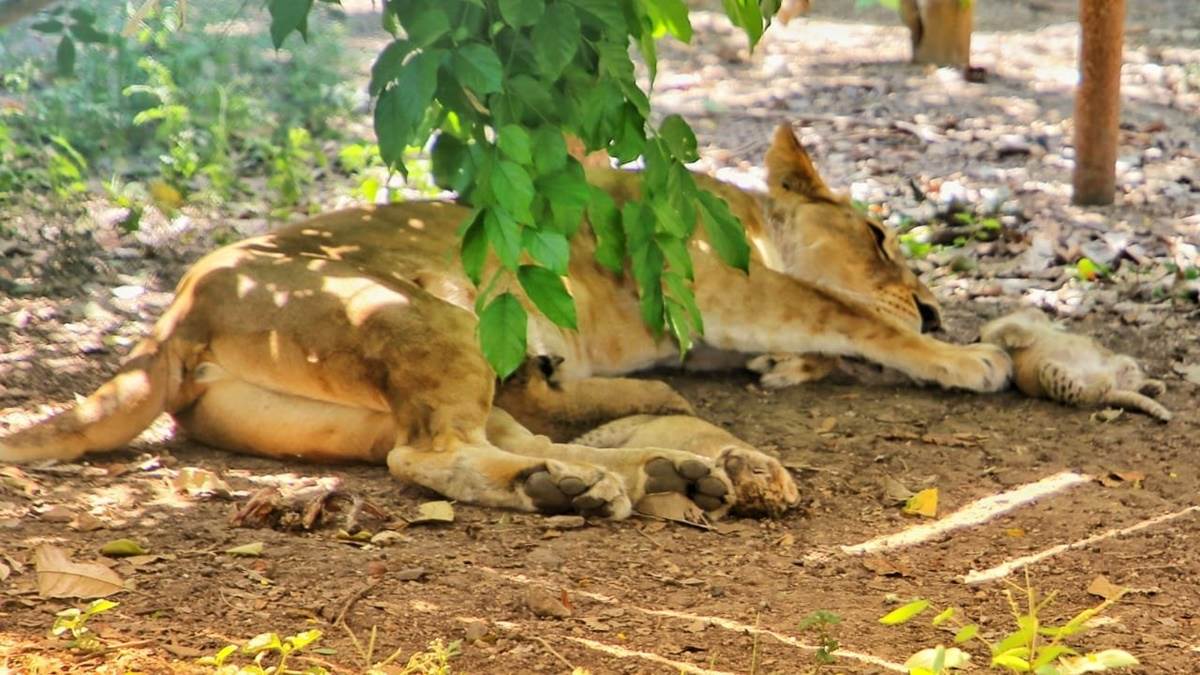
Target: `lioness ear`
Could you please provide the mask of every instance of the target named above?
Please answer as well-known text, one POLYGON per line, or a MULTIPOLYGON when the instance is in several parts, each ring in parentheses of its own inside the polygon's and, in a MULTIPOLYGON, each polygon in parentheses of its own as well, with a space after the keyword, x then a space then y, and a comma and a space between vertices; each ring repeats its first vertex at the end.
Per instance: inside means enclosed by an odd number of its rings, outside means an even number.
POLYGON ((834 196, 821 178, 807 153, 796 137, 789 123, 783 123, 777 127, 772 144, 765 156, 769 190, 772 196, 778 197, 788 193, 814 200, 833 200, 834 196))

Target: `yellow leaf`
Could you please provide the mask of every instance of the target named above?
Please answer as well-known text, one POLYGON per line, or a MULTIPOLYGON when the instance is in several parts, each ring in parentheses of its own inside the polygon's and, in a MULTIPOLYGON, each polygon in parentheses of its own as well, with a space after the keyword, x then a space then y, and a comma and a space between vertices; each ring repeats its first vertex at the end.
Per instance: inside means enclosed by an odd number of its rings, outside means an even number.
POLYGON ((235 556, 256 557, 261 556, 265 545, 261 542, 255 542, 227 549, 224 553, 235 556))
POLYGON ((160 180, 153 180, 149 182, 148 188, 152 198, 157 205, 167 211, 173 211, 178 209, 182 205, 183 197, 179 191, 164 181, 160 180))
POLYGON ((903 508, 903 513, 910 515, 919 515, 924 517, 933 518, 937 516, 938 498, 938 488, 928 488, 915 494, 908 500, 903 508))
POLYGON ((100 554, 111 557, 126 557, 146 554, 146 550, 136 541, 129 539, 116 539, 106 543, 100 548, 100 554))

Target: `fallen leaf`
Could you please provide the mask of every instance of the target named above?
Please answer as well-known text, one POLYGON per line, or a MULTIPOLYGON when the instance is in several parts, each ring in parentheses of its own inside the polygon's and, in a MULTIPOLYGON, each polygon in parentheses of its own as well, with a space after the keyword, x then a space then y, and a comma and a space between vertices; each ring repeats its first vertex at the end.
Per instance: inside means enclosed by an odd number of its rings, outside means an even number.
POLYGON ((713 529, 703 510, 680 493, 656 493, 644 496, 635 506, 635 510, 640 514, 689 525, 705 529, 713 529))
POLYGON ((111 557, 124 557, 144 555, 148 552, 137 542, 130 539, 123 538, 110 541, 104 544, 100 549, 100 554, 111 557))
POLYGON ((1146 476, 1143 472, 1135 471, 1111 471, 1098 477, 1098 481, 1105 487, 1114 488, 1126 483, 1131 484, 1136 489, 1141 488, 1146 476))
POLYGON ((903 509, 904 513, 910 515, 918 515, 929 518, 933 518, 937 516, 938 500, 938 488, 927 488, 913 495, 906 503, 903 509))
POLYGON ((935 661, 939 660, 939 651, 942 668, 947 669, 965 668, 969 663, 971 656, 959 648, 946 648, 940 647, 922 649, 911 656, 903 665, 911 671, 923 670, 932 673, 935 661))
POLYGON ((906 487, 906 486, 890 476, 885 475, 882 480, 882 484, 885 498, 888 502, 897 503, 906 503, 916 494, 906 487))
POLYGON ((1007 537, 1014 538, 1021 538, 1026 536, 1026 532, 1024 529, 1017 527, 1007 528, 1003 531, 1007 537))
POLYGON ((94 563, 76 563, 71 561, 62 549, 48 544, 43 544, 35 550, 35 567, 37 575, 39 596, 50 598, 65 598, 69 597, 86 598, 104 597, 123 590, 123 582, 117 574, 107 567, 94 563))
POLYGON ((1181 376, 1184 380, 1193 384, 1200 385, 1200 364, 1189 364, 1177 363, 1173 365, 1173 370, 1181 376))
POLYGON ((825 417, 815 431, 820 434, 828 433, 832 432, 838 423, 838 419, 835 417, 825 417))
POLYGON ((11 573, 10 569, 7 565, 0 561, 0 582, 7 580, 11 573))
POLYGON ((208 470, 195 467, 183 467, 171 482, 174 491, 184 493, 191 497, 198 498, 213 496, 229 497, 231 493, 229 486, 219 476, 208 470))
POLYGON ((398 532, 390 530, 382 530, 370 538, 370 543, 380 546, 385 546, 393 544, 411 541, 411 538, 398 532))
POLYGON ((409 520, 409 524, 443 523, 449 523, 454 522, 455 518, 454 510, 452 504, 447 501, 431 501, 420 504, 418 508, 419 512, 417 517, 409 520))
POLYGON ((105 527, 105 523, 91 514, 85 512, 78 515, 67 525, 76 531, 85 532, 90 532, 105 527))
POLYGON ((893 561, 881 556, 870 556, 862 559, 862 565, 870 571, 880 576, 888 576, 911 577, 912 573, 911 567, 904 563, 899 561, 893 561))
POLYGON ((15 492, 27 498, 37 497, 42 491, 41 485, 31 478, 19 468, 14 466, 0 467, 0 490, 15 492))
POLYGON ((542 524, 548 528, 559 529, 576 529, 586 526, 586 520, 583 516, 575 515, 559 515, 544 518, 542 524))
POLYGON ((1105 600, 1113 600, 1119 598, 1127 592, 1127 589, 1112 583, 1103 575, 1099 575, 1094 578, 1086 589, 1088 593, 1100 597, 1105 600))
POLYGON ((954 434, 923 434, 919 439, 926 443, 946 447, 966 448, 980 446, 980 441, 986 438, 986 436, 962 433, 954 434))
POLYGON ((782 548, 791 548, 795 543, 795 537, 790 533, 785 533, 774 542, 775 545, 782 548))
POLYGON ((566 618, 572 614, 571 610, 564 605, 559 598, 549 591, 539 586, 530 586, 527 591, 525 600, 528 607, 538 618, 566 618))
POLYGON ((233 556, 254 557, 260 556, 265 548, 263 542, 254 542, 234 547, 226 550, 225 553, 233 556))
POLYGON ((1123 409, 1111 408, 1106 408, 1090 414, 1090 419, 1095 422, 1107 424, 1117 419, 1123 415, 1124 411, 1123 409))

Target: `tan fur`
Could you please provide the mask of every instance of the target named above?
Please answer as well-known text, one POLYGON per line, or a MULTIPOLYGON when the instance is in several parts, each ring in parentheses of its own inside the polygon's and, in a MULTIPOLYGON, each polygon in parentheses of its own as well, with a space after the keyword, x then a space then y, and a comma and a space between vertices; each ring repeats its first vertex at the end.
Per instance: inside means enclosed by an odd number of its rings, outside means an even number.
MULTIPOLYGON (((119 448, 145 428, 158 412, 168 412, 194 437, 220 447, 282 458, 384 462, 398 476, 462 501, 527 510, 576 510, 623 518, 646 486, 646 471, 687 474, 679 489, 708 489, 717 502, 730 478, 714 458, 647 447, 622 453, 530 440, 517 421, 493 404, 494 378, 476 342, 475 290, 458 266, 456 229, 470 211, 442 202, 412 202, 334 212, 217 250, 195 264, 177 287, 176 299, 117 377, 74 409, 0 441, 0 461, 77 458, 84 453, 119 448)), ((753 194, 701 177, 701 182, 720 193, 745 224, 754 251, 749 275, 722 265, 701 233, 692 241, 697 300, 707 323, 701 351, 747 358, 765 352, 858 355, 943 386, 989 391, 1005 386, 1012 366, 1004 352, 990 345, 950 345, 919 334, 922 306, 936 317, 937 305, 872 223, 827 189, 787 126, 778 131, 768 157, 770 194, 753 194)), ((563 331, 538 316, 529 319, 530 353, 560 355, 564 383, 679 362, 675 344, 652 334, 641 322, 635 284, 594 264, 592 238, 580 235, 573 240, 570 285, 580 315, 578 332, 563 331)), ((648 385, 582 383, 560 408, 566 415, 587 417, 603 404, 605 416, 646 412, 646 403, 671 399, 662 392, 641 398, 618 393, 648 385), (593 384, 604 396, 585 402, 593 384)), ((597 168, 588 177, 620 201, 638 194, 638 175, 597 168)), ((737 480, 764 482, 748 471, 737 480)), ((743 494, 750 487, 733 483, 730 489, 743 494)))
POLYGON ((1171 412, 1152 399, 1166 390, 1162 382, 1146 378, 1138 364, 1129 356, 1112 352, 1090 337, 1070 334, 1058 327, 1042 312, 1035 308, 1027 308, 990 322, 981 329, 981 339, 1009 350, 1014 362, 1014 379, 1018 389, 1028 396, 1045 398, 1076 406, 1105 405, 1138 410, 1166 423, 1172 418, 1171 412))

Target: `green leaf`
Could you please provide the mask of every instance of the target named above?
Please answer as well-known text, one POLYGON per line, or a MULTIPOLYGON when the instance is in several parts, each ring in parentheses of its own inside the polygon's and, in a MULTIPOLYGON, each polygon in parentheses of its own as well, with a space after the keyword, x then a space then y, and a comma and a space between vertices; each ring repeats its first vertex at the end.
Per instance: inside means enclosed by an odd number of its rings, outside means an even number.
POLYGON ((531 142, 528 132, 522 127, 515 124, 502 126, 497 133, 496 145, 507 157, 520 164, 527 165, 532 163, 531 142))
POLYGON ((581 40, 579 19, 571 5, 560 2, 547 7, 545 13, 532 31, 532 41, 535 61, 540 72, 550 80, 556 80, 574 57, 581 40))
POLYGON ((1017 672, 1028 672, 1031 670, 1030 665, 1026 660, 1015 654, 1003 654, 992 658, 992 666, 999 666, 1010 669, 1017 672))
POLYGON ((1037 657, 1031 662, 1030 666, 1035 672, 1043 666, 1049 664, 1061 656, 1077 653, 1068 646, 1060 644, 1049 644, 1038 649, 1037 657))
POLYGON ((558 232, 531 228, 525 228, 522 233, 524 248, 537 262, 559 275, 567 275, 570 253, 570 245, 567 237, 558 232))
POLYGON ((312 5, 312 0, 269 0, 268 9, 271 16, 270 34, 275 48, 279 49, 288 35, 294 31, 299 32, 303 39, 307 41, 307 18, 312 5))
POLYGON ((388 83, 397 79, 401 74, 406 56, 413 50, 412 43, 406 40, 394 40, 385 47, 380 53, 372 66, 368 92, 373 96, 378 95, 388 83))
POLYGON ((763 17, 758 0, 723 0, 723 4, 726 14, 734 25, 743 28, 749 38, 749 45, 752 52, 763 33, 763 17))
POLYGON ((664 30, 683 42, 690 42, 693 33, 689 18, 687 5, 681 0, 647 0, 644 4, 655 26, 655 33, 660 34, 664 30))
POLYGON ((46 20, 39 21, 31 25, 30 28, 35 31, 48 34, 55 34, 60 33, 64 30, 64 25, 62 22, 55 19, 44 19, 46 20))
POLYGON ((254 557, 261 556, 265 546, 262 542, 253 542, 251 543, 238 546, 227 549, 225 553, 233 556, 254 557))
POLYGON ((485 217, 483 212, 477 212, 464 233, 462 239, 460 257, 464 271, 473 283, 477 286, 481 283, 483 267, 486 259, 488 238, 485 231, 485 217))
POLYGON ((905 623, 921 613, 930 606, 930 601, 922 599, 914 601, 902 606, 880 618, 879 622, 886 625, 897 625, 905 623))
POLYGON ((136 541, 129 539, 117 539, 105 543, 100 549, 100 554, 111 557, 125 557, 146 554, 146 550, 136 541))
POLYGON ((706 191, 699 191, 698 196, 701 207, 701 212, 707 235, 708 241, 727 265, 749 272, 749 248, 741 223, 733 216, 724 200, 706 191))
POLYGON ((320 639, 323 632, 318 629, 312 629, 287 637, 285 640, 290 643, 294 650, 301 650, 320 639))
POLYGON ((90 602, 84 611, 84 614, 89 615, 94 615, 106 612, 117 607, 120 603, 106 599, 101 598, 90 602))
POLYGON ((561 128, 547 125, 539 128, 534 132, 532 140, 533 163, 538 175, 547 175, 563 169, 567 165, 568 154, 561 128))
POLYGON ((953 640, 957 644, 963 643, 973 638, 978 634, 979 626, 975 624, 970 624, 963 627, 955 633, 953 640))
POLYGON ((487 239, 505 268, 515 271, 520 257, 521 247, 521 227, 504 209, 490 208, 484 212, 484 227, 487 239))
POLYGON ((667 319, 670 331, 678 343, 681 356, 687 353, 692 347, 691 331, 689 314, 684 306, 672 298, 666 298, 667 319))
POLYGON ((673 114, 664 119, 659 128, 659 133, 676 159, 684 163, 694 162, 699 159, 696 137, 687 122, 679 115, 673 114))
POLYGON ((535 24, 541 17, 545 8, 545 0, 499 0, 499 10, 504 21, 515 28, 519 28, 535 24))
POLYGON ((503 67, 494 49, 479 42, 458 47, 454 52, 452 60, 452 69, 460 84, 478 95, 486 95, 500 91, 502 83, 503 67))
POLYGON ((468 148, 465 143, 453 134, 448 132, 442 132, 438 136, 431 149, 431 171, 435 184, 442 188, 462 193, 469 187, 468 183, 473 174, 468 148))
POLYGON ((530 208, 535 194, 533 184, 527 172, 519 165, 509 160, 501 160, 496 162, 490 177, 490 186, 495 202, 511 214, 518 220, 528 222, 531 218, 530 208))
POLYGON ((518 271, 518 279, 526 294, 543 314, 557 325, 572 329, 577 329, 577 320, 574 302, 560 276, 543 267, 532 265, 522 265, 518 271))
POLYGON ((282 643, 277 633, 263 633, 253 638, 243 646, 242 651, 247 654, 255 654, 266 651, 278 650, 282 647, 282 643))
POLYGON ((109 40, 109 35, 98 30, 91 23, 75 23, 69 29, 71 34, 77 41, 87 44, 106 44, 109 40))
POLYGON ((694 279, 694 273, 689 253, 687 249, 686 240, 660 232, 655 236, 655 240, 663 254, 671 270, 690 281, 694 279))
POLYGON ((954 616, 955 612, 955 608, 950 607, 940 613, 933 618, 931 625, 936 626, 940 625, 954 616))
POLYGON ((414 48, 424 48, 430 46, 449 33, 451 29, 450 21, 441 5, 433 4, 423 8, 411 16, 406 18, 403 25, 407 38, 414 48))
POLYGON ((58 75, 64 77, 73 77, 76 59, 76 50, 74 42, 70 36, 64 35, 59 42, 56 52, 56 63, 58 75))
POLYGON ((537 182, 538 192, 546 198, 550 205, 554 220, 554 224, 558 230, 570 236, 578 229, 585 210, 591 198, 591 192, 582 168, 577 162, 570 160, 564 170, 541 178, 537 182))
POLYGON ((594 255, 596 261, 617 275, 624 273, 625 241, 620 212, 618 212, 612 199, 604 190, 590 185, 590 198, 587 210, 588 220, 596 240, 596 247, 594 255))
POLYGON ((609 0, 570 0, 573 5, 592 17, 598 20, 607 27, 607 31, 610 35, 624 38, 628 32, 625 16, 620 3, 609 0))
POLYGON ((494 298, 480 314, 479 332, 482 349, 487 360, 499 377, 505 378, 518 368, 525 358, 527 319, 526 312, 515 296, 506 292, 494 298))
POLYGON ((405 149, 416 140, 415 136, 423 121, 436 89, 438 68, 444 55, 443 50, 428 50, 413 55, 401 68, 394 85, 383 90, 376 104, 374 123, 381 158, 389 167, 396 168, 402 166, 405 149))
POLYGON ((681 275, 672 271, 667 271, 662 275, 671 297, 680 303, 687 309, 693 330, 697 334, 704 334, 704 325, 701 313, 696 303, 693 291, 681 275))

